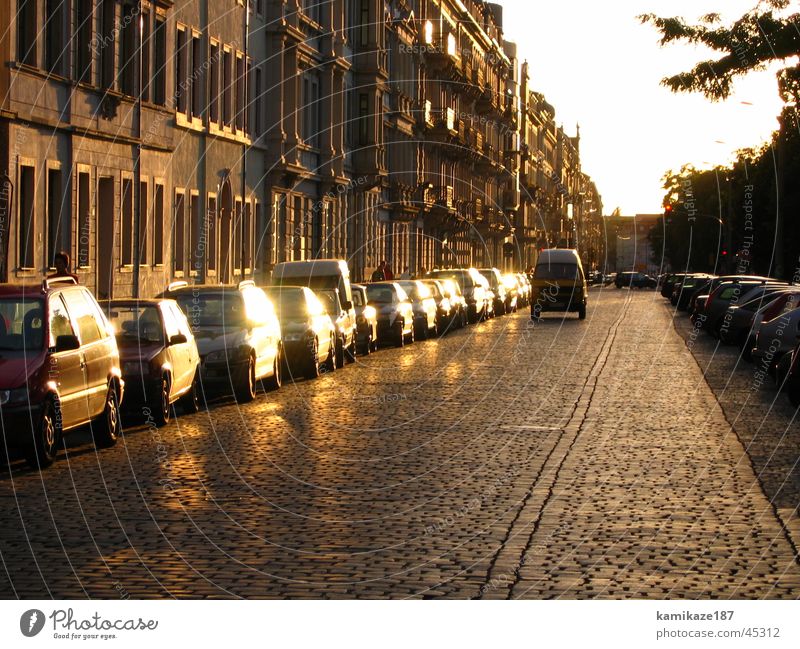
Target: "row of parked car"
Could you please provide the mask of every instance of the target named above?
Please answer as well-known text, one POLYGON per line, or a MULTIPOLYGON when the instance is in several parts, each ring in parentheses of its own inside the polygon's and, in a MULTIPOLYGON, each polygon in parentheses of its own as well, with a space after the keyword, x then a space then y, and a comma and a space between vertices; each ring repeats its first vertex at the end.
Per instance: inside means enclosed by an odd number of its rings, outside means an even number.
POLYGON ((754 363, 762 371, 772 377, 780 390, 785 391, 794 406, 800 406, 800 286, 764 276, 740 275, 717 276, 701 273, 667 274, 661 278, 661 293, 679 311, 688 313, 696 329, 705 331, 725 344, 739 347, 744 360, 754 363))
POLYGON ((97 302, 91 292, 70 277, 45 280, 41 285, 0 285, 0 416, 5 450, 21 449, 32 467, 46 467, 54 461, 64 433, 90 423, 97 446, 113 446, 121 434, 123 416, 133 415, 159 427, 167 423, 175 409, 190 413, 198 411, 207 397, 231 394, 241 403, 255 400, 260 382, 266 390, 277 390, 285 380, 311 379, 379 349, 380 345, 401 346, 527 306, 532 288, 524 274, 502 274, 495 268, 436 270, 423 279, 351 284, 347 264, 339 259, 278 263, 270 286, 260 287, 250 280, 234 285, 191 285, 185 282, 173 282, 161 296, 151 299, 119 299, 97 302))

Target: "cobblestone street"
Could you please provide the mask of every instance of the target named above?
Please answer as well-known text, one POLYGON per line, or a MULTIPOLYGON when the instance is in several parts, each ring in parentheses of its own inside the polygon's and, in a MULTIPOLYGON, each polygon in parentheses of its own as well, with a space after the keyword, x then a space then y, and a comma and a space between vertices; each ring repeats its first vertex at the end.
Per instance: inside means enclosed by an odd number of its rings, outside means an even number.
POLYGON ((78 433, 53 467, 40 474, 16 464, 1 473, 0 596, 34 598, 126 597, 533 598, 793 598, 800 596, 800 571, 790 529, 798 499, 798 424, 782 397, 775 413, 745 408, 732 417, 731 403, 748 388, 723 389, 727 370, 718 363, 705 381, 702 367, 708 341, 697 341, 691 352, 658 293, 610 289, 592 290, 587 320, 549 315, 533 328, 527 310, 401 349, 386 349, 312 382, 298 381, 242 407, 229 400, 213 401, 208 412, 176 418, 162 430, 128 423, 124 439, 114 449, 96 453, 86 433, 78 433))

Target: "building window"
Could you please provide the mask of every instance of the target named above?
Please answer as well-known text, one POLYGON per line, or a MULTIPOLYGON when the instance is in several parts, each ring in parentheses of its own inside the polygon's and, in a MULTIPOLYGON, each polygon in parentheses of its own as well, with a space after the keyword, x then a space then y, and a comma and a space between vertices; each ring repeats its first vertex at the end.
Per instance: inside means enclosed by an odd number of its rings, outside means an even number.
POLYGON ((91 231, 90 219, 91 215, 90 200, 90 174, 87 172, 78 172, 77 177, 77 258, 76 263, 78 268, 84 268, 90 266, 90 253, 91 231))
POLYGON ((47 20, 45 32, 45 62, 47 70, 56 74, 63 74, 64 40, 65 29, 64 28, 64 0, 46 0, 46 18, 47 20))
POLYGON ((141 78, 140 82, 141 92, 141 99, 144 101, 150 101, 151 90, 150 90, 153 77, 150 66, 150 52, 152 44, 150 15, 148 11, 143 8, 140 20, 142 25, 141 40, 141 78))
POLYGON ((100 49, 101 83, 102 87, 107 88, 112 88, 114 84, 115 42, 117 32, 116 23, 116 5, 114 0, 102 0, 101 33, 101 37, 100 41, 103 45, 100 49))
POLYGON ((210 46, 209 69, 209 122, 217 125, 219 121, 219 109, 218 111, 219 99, 220 68, 219 55, 220 49, 219 44, 212 42, 210 46))
POLYGON ((203 224, 204 220, 202 202, 199 194, 192 194, 190 201, 190 237, 191 249, 189 252, 189 264, 190 270, 199 275, 202 271, 203 267, 203 252, 202 243, 203 231, 203 224))
POLYGON ((185 235, 185 194, 177 192, 175 195, 172 246, 173 270, 176 272, 184 273, 185 245, 184 239, 185 235))
POLYGON ((371 22, 370 15, 370 6, 373 0, 361 0, 360 9, 360 45, 365 46, 369 44, 369 34, 371 22))
POLYGON ((122 179, 122 203, 121 207, 122 213, 122 230, 121 237, 122 241, 121 260, 123 265, 128 266, 133 265, 133 181, 128 178, 122 179))
POLYGON ((76 0, 75 7, 75 36, 74 40, 75 62, 75 77, 78 82, 91 83, 92 59, 93 7, 93 0, 76 0))
POLYGON ((188 87, 189 81, 187 60, 189 55, 187 34, 184 28, 178 26, 176 41, 176 104, 177 112, 187 114, 189 92, 188 87))
POLYGON ((244 211, 242 227, 242 268, 245 270, 252 268, 252 209, 251 202, 248 201, 244 207, 244 211))
POLYGON ((358 114, 359 144, 363 146, 369 144, 369 96, 365 93, 359 93, 358 114))
POLYGON ((235 127, 237 131, 243 131, 247 106, 245 104, 245 68, 244 61, 242 56, 237 55, 235 61, 235 100, 236 104, 235 113, 235 127))
POLYGON ((17 60, 21 63, 33 66, 36 66, 36 55, 37 17, 37 0, 19 0, 17 16, 17 60))
POLYGON ((48 169, 47 174, 47 250, 46 267, 50 268, 54 267, 54 258, 57 253, 66 248, 67 239, 63 221, 62 206, 63 198, 62 183, 62 173, 60 169, 48 169))
POLYGON ((319 92, 319 79, 315 74, 307 73, 303 77, 302 116, 302 137, 306 145, 317 147, 319 142, 319 132, 320 126, 319 113, 320 109, 319 92))
POLYGON ((192 60, 193 72, 191 82, 191 116, 199 119, 202 115, 203 107, 204 65, 204 60, 200 35, 194 35, 192 38, 192 60))
POLYGON ((21 165, 20 170, 19 193, 18 244, 18 266, 25 269, 34 268, 35 202, 35 171, 33 166, 21 165))
POLYGON ((233 235, 233 267, 232 269, 234 273, 241 269, 242 255, 243 235, 242 237, 243 220, 242 203, 241 199, 236 199, 235 203, 233 235))
POLYGON ((167 64, 166 45, 167 34, 166 21, 163 17, 157 15, 155 20, 154 39, 154 65, 152 85, 153 87, 153 103, 164 106, 166 102, 166 68, 167 64))
POLYGON ((254 138, 259 138, 262 132, 261 100, 262 86, 262 72, 259 66, 254 69, 254 88, 253 109, 252 130, 254 138))
POLYGON ((211 271, 216 271, 216 246, 217 214, 217 200, 215 196, 209 194, 207 205, 204 227, 206 234, 206 250, 207 268, 211 271))
POLYGON ((124 4, 122 10, 120 51, 119 64, 119 87, 121 92, 131 96, 136 94, 136 68, 138 64, 138 56, 136 38, 136 32, 138 28, 138 18, 136 6, 132 4, 124 4))
POLYGON ((244 126, 245 132, 248 136, 251 135, 253 122, 250 112, 254 111, 254 106, 252 94, 252 88, 253 70, 251 62, 248 60, 246 67, 245 77, 243 81, 245 88, 245 103, 242 108, 242 112, 244 116, 244 126))
POLYGON ((163 184, 154 184, 153 216, 153 265, 162 265, 164 256, 163 248, 164 242, 164 188, 163 184))
POLYGON ((148 184, 145 180, 140 182, 139 207, 139 221, 138 225, 139 239, 138 261, 139 265, 146 265, 148 258, 147 236, 148 230, 149 211, 148 194, 148 184))
POLYGON ((232 123, 232 90, 231 86, 232 64, 232 53, 226 50, 223 55, 222 74, 222 112, 223 126, 231 127, 232 123))
POLYGON ((321 203, 317 203, 312 206, 312 253, 315 258, 321 258, 324 252, 323 245, 323 221, 328 203, 325 202, 321 203))

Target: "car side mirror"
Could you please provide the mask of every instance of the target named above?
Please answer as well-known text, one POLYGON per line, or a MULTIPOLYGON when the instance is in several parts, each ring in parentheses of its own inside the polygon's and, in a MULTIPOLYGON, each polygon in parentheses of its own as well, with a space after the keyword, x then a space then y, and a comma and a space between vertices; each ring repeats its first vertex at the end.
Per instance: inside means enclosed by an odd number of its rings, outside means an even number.
POLYGON ((80 343, 76 335, 59 335, 56 339, 55 351, 58 352, 72 351, 80 348, 80 343))
POLYGON ((184 344, 188 342, 186 335, 182 334, 177 334, 170 337, 169 342, 170 345, 175 345, 184 344))
POLYGON ((353 309, 353 305, 352 301, 348 301, 345 301, 344 306, 343 304, 344 310, 348 311, 352 309, 353 309))

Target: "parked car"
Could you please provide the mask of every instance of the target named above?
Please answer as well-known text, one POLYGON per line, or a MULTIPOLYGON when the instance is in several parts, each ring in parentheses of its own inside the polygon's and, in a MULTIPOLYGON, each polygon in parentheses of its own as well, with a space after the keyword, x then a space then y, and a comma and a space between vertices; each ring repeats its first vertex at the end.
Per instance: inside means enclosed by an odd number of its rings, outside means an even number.
POLYGON ((484 268, 477 271, 488 280, 491 289, 495 295, 494 302, 494 310, 496 315, 502 315, 512 312, 516 309, 516 296, 510 296, 506 287, 501 272, 496 268, 484 268))
MULTIPOLYGON (((668 299, 671 297, 675 283, 682 280, 687 273, 671 273, 666 275, 661 284, 661 296, 668 299)), ((615 277, 615 286, 617 280, 615 277)))
POLYGON ((502 276, 503 284, 506 290, 506 295, 507 309, 514 313, 524 302, 524 291, 517 276, 513 273, 509 273, 502 276))
POLYGON ((718 319, 713 329, 709 329, 710 333, 715 337, 720 338, 726 335, 731 326, 733 318, 734 307, 745 305, 756 300, 755 308, 758 309, 764 304, 771 295, 788 288, 788 284, 780 284, 766 284, 749 287, 749 289, 743 291, 738 299, 732 299, 722 314, 718 319))
POLYGON ((521 302, 518 302, 518 308, 524 308, 530 305, 530 301, 531 287, 530 282, 524 273, 516 273, 516 275, 521 293, 520 294, 521 302))
POLYGON ((334 321, 337 331, 336 362, 340 368, 345 362, 355 360, 356 352, 356 317, 353 300, 349 271, 346 261, 333 259, 297 261, 278 263, 273 270, 272 285, 305 286, 311 288, 323 302, 328 313, 334 321))
POLYGON ((619 272, 615 279, 615 285, 617 289, 624 287, 641 289, 648 288, 655 288, 657 284, 656 279, 642 272, 619 272))
POLYGON ((414 315, 415 338, 420 341, 437 335, 437 305, 428 287, 419 280, 398 280, 398 284, 402 287, 411 302, 414 315))
POLYGON ((720 283, 714 290, 710 292, 703 306, 702 311, 697 310, 693 318, 695 325, 712 333, 718 330, 724 317, 728 307, 732 304, 742 303, 745 296, 752 288, 766 284, 766 280, 733 280, 720 283))
POLYGON ((788 373, 785 384, 785 389, 793 406, 800 407, 800 341, 792 352, 788 373))
POLYGON ((710 275, 698 274, 696 275, 686 275, 682 280, 675 283, 670 300, 671 304, 680 310, 684 310, 687 308, 689 301, 696 291, 703 287, 707 287, 712 279, 710 275))
POLYGON ((468 322, 473 323, 485 318, 488 310, 488 301, 486 293, 488 283, 475 268, 462 269, 434 270, 428 273, 427 277, 433 279, 448 279, 456 282, 460 289, 466 302, 467 308, 468 322))
POLYGON ((270 389, 280 388, 282 381, 283 351, 280 326, 272 304, 263 291, 251 281, 244 281, 236 285, 189 285, 185 282, 174 282, 164 295, 176 300, 186 315, 195 337, 201 360, 201 379, 205 393, 233 393, 239 403, 252 401, 256 397, 257 383, 260 379, 270 389))
POLYGON ((414 316, 412 304, 402 287, 395 282, 385 281, 366 284, 368 303, 376 309, 378 324, 378 338, 381 343, 390 341, 399 347, 414 341, 414 316))
POLYGON ((200 355, 188 321, 176 302, 171 299, 118 299, 99 303, 114 329, 121 360, 122 375, 126 385, 125 411, 148 415, 157 426, 163 426, 169 421, 172 405, 176 403, 187 413, 198 412, 200 402, 200 355))
POLYGON ((420 281, 428 288, 436 305, 436 330, 440 336, 460 326, 458 307, 452 303, 446 293, 444 282, 440 280, 425 279, 420 281))
POLYGON ((378 343, 378 334, 377 313, 376 309, 368 304, 368 299, 365 285, 352 284, 353 303, 356 316, 356 333, 357 353, 361 355, 368 355, 373 351, 377 349, 378 343))
POLYGON ((454 312, 454 322, 456 328, 461 328, 466 326, 468 322, 468 307, 465 299, 457 282, 451 279, 442 279, 440 280, 427 280, 430 281, 435 281, 442 286, 443 295, 448 299, 454 312))
POLYGON ((97 446, 105 447, 114 445, 121 433, 119 408, 123 400, 124 388, 118 349, 112 328, 90 291, 70 279, 46 280, 40 285, 8 284, 0 285, 0 415, 4 447, 22 450, 30 466, 43 469, 53 463, 64 434, 85 424, 92 423, 92 433, 97 446))
POLYGON ((800 307, 779 315, 770 319, 765 319, 756 333, 751 355, 753 362, 774 375, 777 368, 783 357, 792 352, 796 344, 800 339, 800 307))
POLYGON ((279 286, 264 289, 267 296, 273 304, 280 326, 285 367, 293 377, 296 372, 309 379, 318 377, 322 368, 329 372, 336 370, 336 332, 334 324, 324 306, 311 289, 304 287, 279 286))
POLYGON ((720 339, 725 343, 742 347, 746 352, 745 356, 749 360, 755 336, 763 321, 768 321, 780 314, 786 309, 790 311, 797 307, 798 291, 784 290, 772 291, 768 290, 745 303, 729 307, 724 320, 726 325, 720 331, 720 339))
POLYGON ((554 311, 577 312, 580 319, 585 319, 588 296, 588 289, 584 276, 580 257, 575 249, 548 249, 540 252, 534 272, 533 289, 531 299, 531 318, 537 320, 544 311, 554 311))
POLYGON ((355 310, 351 299, 346 301, 338 289, 317 289, 317 294, 334 323, 337 334, 335 350, 337 366, 341 367, 347 362, 354 362, 357 353, 356 334, 356 321, 355 310))

